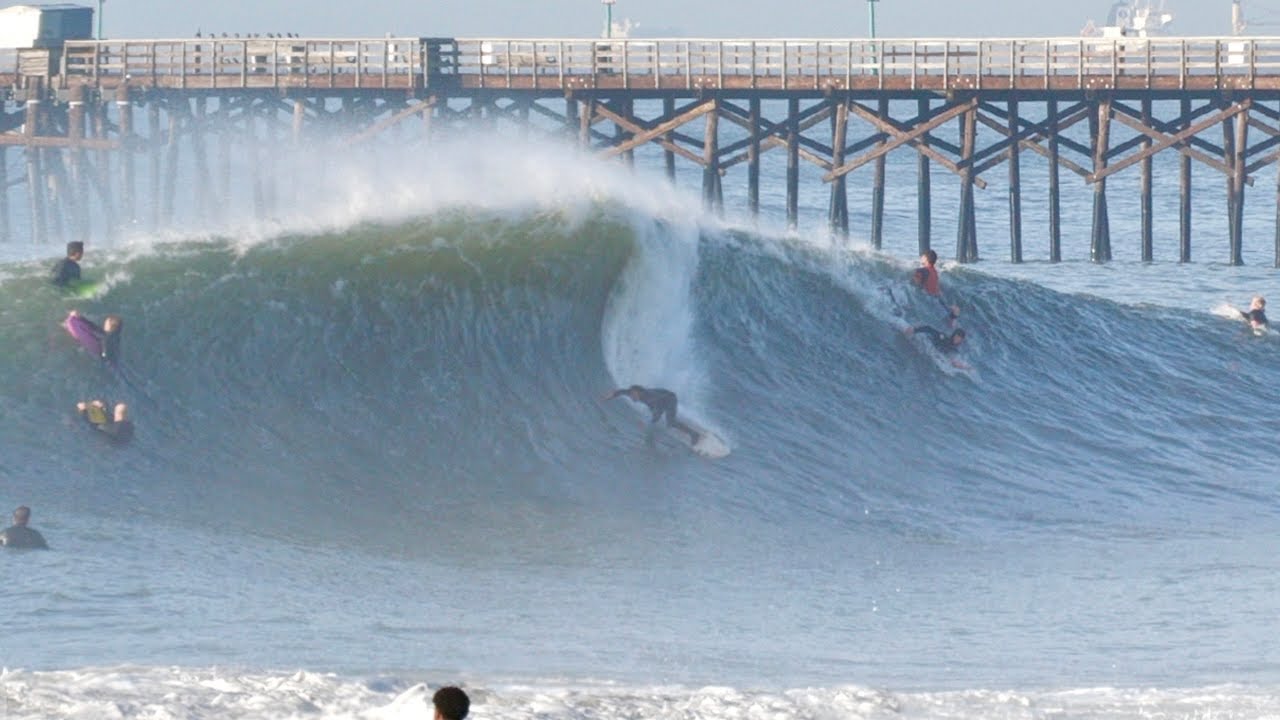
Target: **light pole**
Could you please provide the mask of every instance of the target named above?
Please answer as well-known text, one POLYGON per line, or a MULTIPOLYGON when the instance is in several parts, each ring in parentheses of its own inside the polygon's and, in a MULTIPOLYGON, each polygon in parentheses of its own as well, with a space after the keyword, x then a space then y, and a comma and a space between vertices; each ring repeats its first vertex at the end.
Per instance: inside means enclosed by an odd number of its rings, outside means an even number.
POLYGON ((870 38, 873 39, 876 37, 876 26, 875 9, 876 3, 880 0, 867 0, 869 15, 869 28, 870 38))
POLYGON ((600 0, 606 9, 605 32, 605 39, 612 39, 612 10, 613 6, 616 2, 616 0, 600 0))
POLYGON ((97 0, 97 14, 96 19, 97 27, 95 40, 102 40, 102 9, 104 0, 97 0))

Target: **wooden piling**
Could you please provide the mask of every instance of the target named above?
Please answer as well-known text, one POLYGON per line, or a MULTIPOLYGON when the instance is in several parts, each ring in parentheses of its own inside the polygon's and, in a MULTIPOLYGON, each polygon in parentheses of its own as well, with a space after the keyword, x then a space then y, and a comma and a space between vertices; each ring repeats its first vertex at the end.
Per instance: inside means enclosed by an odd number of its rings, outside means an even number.
MULTIPOLYGON (((1191 158, 1188 154, 1182 153, 1179 159, 1180 203, 1180 242, 1179 261, 1183 263, 1190 262, 1192 257, 1192 245, 1191 241, 1192 223, 1192 173, 1191 158)), ((1191 113, 1191 100, 1184 97, 1181 101, 1181 115, 1185 128, 1189 128, 1192 124, 1194 119, 1191 113)))
POLYGON ((749 126, 748 130, 750 134, 747 149, 748 179, 748 209, 753 218, 759 215, 760 167, 760 158, 761 104, 759 98, 751 98, 749 102, 749 126))
MULTIPOLYGON (((675 182, 676 173, 675 154, 671 148, 675 142, 673 140, 674 134, 673 130, 669 130, 662 135, 666 143, 664 146, 663 151, 665 174, 669 181, 675 182)), ((663 117, 668 119, 674 117, 675 113, 675 99, 672 97, 667 97, 663 99, 663 117)))
MULTIPOLYGON (((846 175, 842 174, 831 182, 828 221, 830 233, 839 237, 843 244, 847 242, 849 230, 846 175)), ((843 164, 847 129, 848 107, 844 97, 831 101, 834 106, 834 111, 831 115, 832 141, 832 164, 837 167, 843 164)), ((875 239, 877 227, 873 217, 872 235, 875 239)))
MULTIPOLYGON (((875 249, 880 250, 883 244, 883 230, 885 195, 886 169, 886 153, 882 153, 876 157, 874 163, 871 219, 871 232, 872 244, 875 249)), ((889 103, 887 98, 881 98, 878 103, 877 111, 880 117, 889 118, 889 103)))
POLYGON ((71 143, 66 152, 69 157, 70 176, 65 183, 65 197, 59 199, 67 205, 71 228, 70 235, 79 239, 90 235, 89 220, 85 205, 88 201, 88 181, 83 144, 86 135, 85 86, 72 86, 68 91, 67 113, 68 137, 71 143))
POLYGON ((718 109, 719 101, 713 100, 713 109, 705 114, 705 125, 703 161, 704 165, 703 178, 703 198, 704 206, 716 212, 721 212, 723 208, 723 197, 719 162, 718 125, 719 113, 718 109))
POLYGON ((1243 210, 1246 178, 1247 172, 1245 163, 1246 155, 1249 112, 1248 108, 1240 108, 1234 117, 1229 120, 1231 125, 1223 128, 1230 138, 1230 142, 1224 143, 1224 149, 1230 153, 1228 160, 1230 170, 1229 183, 1230 198, 1228 203, 1230 236, 1230 265, 1243 265, 1243 210))
MULTIPOLYGON (((921 255, 931 248, 931 197, 930 160, 926 153, 918 151, 916 156, 917 168, 917 216, 918 250, 921 255)), ((929 117, 930 111, 930 100, 923 98, 917 101, 918 117, 922 119, 929 117)), ((921 139, 921 147, 927 147, 928 140, 927 135, 921 139)))
POLYGON ((149 162, 149 175, 151 219, 151 229, 154 230, 160 227, 161 205, 158 199, 161 195, 161 145, 166 135, 161 127, 159 98, 152 98, 148 104, 148 126, 149 140, 148 144, 149 162))
MULTIPOLYGON (((33 241, 40 243, 47 242, 48 234, 46 215, 46 187, 42 159, 43 148, 30 144, 26 148, 25 152, 33 241)), ((24 134, 29 140, 39 135, 42 111, 41 100, 37 97, 29 97, 26 102, 23 130, 24 134)))
POLYGON ((1020 169, 1020 144, 1016 138, 1018 131, 1018 100, 1011 96, 1008 102, 1008 114, 1007 121, 1009 136, 1011 140, 1008 151, 1008 192, 1010 243, 1010 258, 1013 263, 1022 263, 1022 227, 1020 169))
MULTIPOLYGON (((1153 228, 1153 201, 1152 156, 1146 155, 1140 163, 1140 214, 1141 218, 1140 239, 1140 253, 1142 262, 1152 262, 1154 257, 1153 228)), ((1142 99, 1141 107, 1143 125, 1150 127, 1152 123, 1152 100, 1149 95, 1142 99)), ((1143 135, 1140 147, 1143 152, 1149 153, 1152 146, 1151 136, 1143 135)))
POLYGON ((960 166, 960 198, 958 214, 958 222, 956 256, 957 262, 966 263, 977 261, 976 224, 975 217, 973 159, 976 144, 977 106, 972 106, 963 113, 960 128, 961 149, 960 166))
POLYGON ((1061 222, 1059 132, 1060 119, 1057 99, 1050 98, 1047 102, 1048 124, 1047 135, 1049 223, 1049 261, 1054 263, 1061 262, 1061 222))
MULTIPOLYGON (((1102 177, 1093 181, 1093 205, 1091 235, 1091 261, 1099 263, 1110 261, 1110 245, 1106 193, 1106 178, 1102 177)), ((1111 102, 1109 98, 1103 98, 1096 103, 1091 120, 1091 134, 1094 140, 1093 171, 1095 175, 1101 174, 1106 168, 1109 146, 1111 110, 1111 102)))
POLYGON ((786 140, 787 167, 786 176, 786 211, 788 228, 794 230, 798 228, 799 152, 799 99, 791 98, 788 103, 788 112, 786 140))

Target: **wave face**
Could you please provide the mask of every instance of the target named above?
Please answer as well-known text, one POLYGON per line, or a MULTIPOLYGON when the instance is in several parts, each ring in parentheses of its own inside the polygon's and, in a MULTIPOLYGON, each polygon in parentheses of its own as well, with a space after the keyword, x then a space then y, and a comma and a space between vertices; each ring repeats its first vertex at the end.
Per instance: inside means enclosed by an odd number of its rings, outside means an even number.
MULTIPOLYGON (((528 502, 574 495, 600 481, 621 482, 641 464, 679 462, 682 473, 709 481, 735 477, 715 498, 765 517, 784 509, 795 522, 847 522, 869 505, 888 509, 889 527, 923 532, 1032 530, 1044 521, 1093 526, 1134 515, 1174 524, 1202 502, 1248 505, 1273 469, 1278 360, 1271 337, 1242 343, 1238 327, 1204 314, 1123 305, 966 272, 947 278, 951 292, 966 299, 969 373, 956 373, 924 346, 898 333, 908 321, 941 325, 940 312, 903 281, 904 268, 872 256, 785 247, 760 236, 687 227, 601 208, 584 220, 544 212, 515 217, 460 212, 241 246, 216 240, 171 245, 107 264, 108 290, 77 306, 46 288, 37 268, 1 285, 5 376, 24 379, 4 391, 4 423, 26 440, 7 460, 19 472, 62 474, 75 493, 98 503, 114 484, 183 486, 242 512, 246 492, 262 505, 293 507, 303 529, 336 513, 367 511, 390 519, 440 493, 477 511, 498 496, 528 502), (602 406, 600 393, 631 382, 676 389, 684 412, 724 434, 735 452, 721 464, 698 462, 664 439, 656 453, 633 455, 641 432, 624 399, 602 406), (131 401, 140 420, 138 465, 77 474, 83 429, 64 421, 72 399, 103 394, 131 401), (115 311, 126 318, 124 361, 130 385, 76 350, 51 317, 74 305, 92 317, 115 311)), ((251 520, 269 532, 282 519, 275 512, 251 520)))
MULTIPOLYGON (((372 628, 330 622, 322 634, 300 629, 264 661, 235 609, 210 645, 146 643, 87 653, 89 665, 136 660, 135 650, 156 663, 238 662, 333 667, 421 666, 423 650, 394 649, 424 592, 401 563, 425 563, 471 591, 435 601, 472 620, 467 644, 446 647, 460 667, 511 675, 624 676, 648 683, 775 677, 798 685, 858 681, 922 688, 1117 681, 1110 660, 1128 660, 1126 680, 1161 682, 1163 650, 1141 640, 1155 627, 1188 653, 1226 653, 1247 678, 1265 677, 1274 615, 1235 623, 1215 641, 1193 627, 1169 631, 1168 619, 1215 591, 1212 568, 1164 565, 1169 574, 1193 573, 1182 594, 1149 611, 1135 599, 1100 617, 1090 599, 1151 579, 1145 562, 1207 536, 1250 573, 1252 549, 1274 526, 1279 356, 1274 337, 1244 338, 1239 325, 1202 312, 1124 304, 965 270, 945 273, 948 291, 963 300, 969 372, 957 372, 899 329, 908 323, 939 322, 940 311, 905 282, 908 268, 881 256, 804 244, 594 200, 587 211, 450 209, 246 243, 224 237, 178 242, 94 258, 107 287, 91 300, 71 301, 47 286, 42 263, 10 263, 0 287, 0 370, 5 474, 48 480, 28 492, 39 509, 165 528, 163 537, 234 537, 268 548, 256 572, 285 556, 345 578, 370 557, 398 563, 378 597, 385 614, 372 628), (680 394, 681 411, 724 436, 733 454, 709 463, 663 433, 646 445, 641 412, 603 393, 632 383, 667 386, 680 394), (57 324, 68 309, 124 316, 123 378, 76 349, 57 324), (139 432, 129 452, 112 453, 70 416, 75 400, 103 395, 132 405, 139 432), (1018 600, 1067 577, 1060 603, 1028 611, 1018 600), (1112 582, 1093 572, 1097 553, 1112 553, 1112 582), (1004 588, 999 600, 970 584, 976 577, 1004 588), (334 644, 348 648, 350 665, 328 659, 334 644), (1140 606, 1152 624, 1127 625, 1140 606), (954 640, 955 621, 978 639, 954 640), (303 560, 296 547, 326 549, 303 560), (1118 643, 1098 648, 1096 632, 1118 643)), ((261 571, 263 583, 325 593, 305 572, 280 581, 261 571)), ((205 586, 224 582, 218 561, 187 572, 205 586)), ((35 654, 30 664, 58 668, 60 660, 35 654)), ((17 635, 19 646, 39 648, 39 635, 17 635)), ((155 573, 133 567, 140 586, 155 573)))

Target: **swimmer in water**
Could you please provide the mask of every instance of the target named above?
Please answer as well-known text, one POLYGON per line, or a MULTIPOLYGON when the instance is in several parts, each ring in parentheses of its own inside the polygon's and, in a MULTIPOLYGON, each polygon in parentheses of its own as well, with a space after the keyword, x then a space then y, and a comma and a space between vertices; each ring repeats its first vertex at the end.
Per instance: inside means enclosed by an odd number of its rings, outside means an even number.
POLYGON ((20 506, 13 512, 13 525, 0 532, 0 545, 12 548, 48 549, 48 545, 40 532, 28 526, 31 512, 28 506, 20 506))

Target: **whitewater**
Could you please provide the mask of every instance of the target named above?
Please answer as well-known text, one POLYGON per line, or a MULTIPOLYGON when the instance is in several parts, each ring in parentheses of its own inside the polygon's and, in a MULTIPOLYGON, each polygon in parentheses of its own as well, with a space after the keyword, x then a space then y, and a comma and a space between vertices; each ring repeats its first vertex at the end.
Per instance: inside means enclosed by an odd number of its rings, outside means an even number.
MULTIPOLYGON (((293 182, 270 217, 222 217, 89 239, 84 274, 105 280, 95 298, 69 299, 46 282, 60 247, 18 243, 0 247, 0 512, 25 503, 53 550, 0 553, 0 718, 429 718, 431 689, 461 683, 479 720, 681 718, 1280 718, 1280 602, 1277 335, 1255 338, 1220 308, 1280 294, 1269 256, 1270 211, 1260 192, 1249 209, 1246 266, 1227 266, 1220 187, 1201 181, 1196 263, 1176 264, 1174 214, 1159 215, 1157 262, 1137 263, 1133 207, 1121 181, 1110 189, 1116 262, 1088 264, 1088 192, 1064 206, 1066 263, 1037 261, 1048 234, 1034 199, 1024 207, 1029 263, 1007 264, 1000 183, 979 196, 981 263, 943 266, 943 286, 961 305, 969 372, 956 372, 900 330, 942 318, 905 280, 915 259, 915 196, 890 198, 884 252, 865 247, 869 194, 857 178, 850 192, 855 231, 846 242, 824 229, 825 187, 807 180, 800 228, 788 231, 780 188, 766 186, 758 222, 731 191, 723 218, 701 210, 694 171, 666 183, 659 154, 640 152, 634 168, 585 157, 559 142, 480 137, 421 145, 421 163, 396 146, 297 153, 282 149, 278 166, 293 182), (647 445, 642 410, 602 394, 634 383, 676 390, 682 412, 725 437, 733 453, 710 462, 663 433, 647 445), (70 309, 125 317, 123 356, 132 384, 78 350, 58 325, 70 309), (139 430, 131 447, 105 446, 72 416, 75 401, 98 396, 130 402, 139 430)), ((935 247, 947 258, 956 189, 935 179, 935 247)), ((914 172, 905 154, 890 170, 914 172)))

